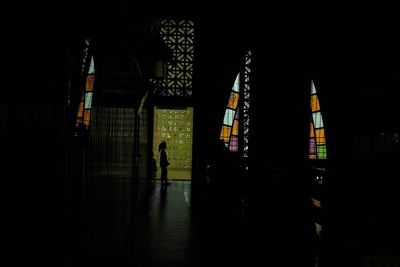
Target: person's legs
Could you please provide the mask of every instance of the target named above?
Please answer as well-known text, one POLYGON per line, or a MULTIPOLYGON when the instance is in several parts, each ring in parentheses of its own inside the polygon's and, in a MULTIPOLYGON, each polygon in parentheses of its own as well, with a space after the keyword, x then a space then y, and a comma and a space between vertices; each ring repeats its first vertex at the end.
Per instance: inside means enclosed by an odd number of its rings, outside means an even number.
POLYGON ((168 181, 168 172, 167 167, 163 168, 162 167, 161 175, 161 179, 162 185, 166 186, 170 184, 168 181))
POLYGON ((167 169, 166 167, 162 167, 161 170, 161 184, 163 185, 167 185, 168 183, 167 173, 167 169))

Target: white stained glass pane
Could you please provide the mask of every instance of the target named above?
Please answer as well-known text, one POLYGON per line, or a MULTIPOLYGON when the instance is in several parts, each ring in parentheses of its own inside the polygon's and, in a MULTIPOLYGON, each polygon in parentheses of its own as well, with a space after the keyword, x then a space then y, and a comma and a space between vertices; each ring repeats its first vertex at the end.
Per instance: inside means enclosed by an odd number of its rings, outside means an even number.
POLYGON ((224 124, 227 125, 232 126, 235 114, 235 110, 230 109, 226 109, 224 120, 224 124))
POLYGON ((316 91, 315 86, 313 81, 311 79, 311 94, 316 94, 316 91))
POLYGON ((92 101, 92 97, 93 93, 91 92, 89 92, 85 94, 85 109, 90 109, 91 107, 92 101))
POLYGON ((240 79, 239 77, 240 75, 238 74, 235 80, 234 84, 232 88, 233 91, 238 92, 240 91, 240 82, 239 84, 240 79))
POLYGON ((88 74, 94 74, 95 73, 94 64, 94 60, 92 55, 90 64, 88 74))
POLYGON ((318 112, 316 112, 312 114, 313 118, 314 126, 316 128, 320 128, 324 127, 321 113, 319 110, 318 112))

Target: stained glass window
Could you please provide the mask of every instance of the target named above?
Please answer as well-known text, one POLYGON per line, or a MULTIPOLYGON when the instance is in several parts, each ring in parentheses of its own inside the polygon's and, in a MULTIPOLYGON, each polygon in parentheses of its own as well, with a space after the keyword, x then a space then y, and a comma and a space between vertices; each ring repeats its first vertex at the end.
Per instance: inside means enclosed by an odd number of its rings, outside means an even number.
MULTIPOLYGON (((90 63, 86 77, 85 85, 81 100, 78 107, 78 111, 77 115, 76 126, 77 128, 82 125, 83 125, 87 128, 89 127, 90 123, 91 116, 92 100, 93 94, 94 76, 95 72, 93 55, 90 61, 90 63)), ((85 63, 86 58, 83 63, 85 64, 85 63)))
POLYGON ((165 80, 155 80, 151 81, 155 84, 155 94, 163 96, 178 96, 187 97, 192 95, 193 60, 194 58, 194 23, 189 20, 183 20, 179 21, 173 20, 162 20, 160 24, 160 34, 164 42, 172 52, 172 60, 167 65, 167 74, 165 80))
POLYGON ((311 81, 311 111, 310 128, 310 132, 309 139, 310 137, 309 150, 309 159, 326 159, 327 157, 326 146, 325 131, 321 112, 318 98, 315 86, 313 81, 311 81))
POLYGON ((233 83, 225 112, 223 123, 221 130, 220 139, 224 140, 226 147, 233 152, 239 152, 239 144, 241 147, 240 151, 244 157, 248 157, 249 142, 250 102, 250 74, 251 70, 250 68, 252 52, 248 50, 245 55, 244 68, 237 75, 233 83), (245 78, 241 82, 241 76, 245 78), (241 91, 241 86, 243 86, 243 91, 241 91))
POLYGON ((229 100, 226 109, 220 136, 220 139, 224 140, 225 143, 229 150, 233 152, 238 152, 239 121, 239 109, 238 105, 239 101, 240 83, 240 74, 237 74, 236 78, 232 87, 229 100))

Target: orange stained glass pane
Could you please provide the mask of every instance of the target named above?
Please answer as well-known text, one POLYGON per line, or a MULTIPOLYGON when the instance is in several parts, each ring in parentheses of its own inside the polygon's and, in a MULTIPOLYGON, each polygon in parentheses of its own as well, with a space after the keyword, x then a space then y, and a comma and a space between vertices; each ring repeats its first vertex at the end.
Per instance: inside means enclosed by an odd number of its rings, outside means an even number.
POLYGON ((230 135, 231 131, 231 127, 229 126, 222 126, 220 139, 222 139, 226 142, 229 142, 230 135))
POLYGON ((314 199, 316 198, 311 198, 313 205, 319 208, 321 208, 321 204, 320 200, 314 199))
POLYGON ((319 100, 318 99, 317 95, 312 95, 311 98, 311 106, 312 112, 316 112, 316 111, 320 110, 319 100))
POLYGON ((90 120, 90 110, 85 110, 84 117, 84 124, 87 126, 89 126, 90 120))
POLYGON ((316 155, 314 155, 310 154, 309 157, 309 159, 316 159, 316 155))
POLYGON ((87 92, 92 91, 93 91, 94 79, 94 75, 88 75, 86 81, 86 90, 87 92))
POLYGON ((325 138, 324 128, 319 128, 321 129, 316 129, 315 133, 316 135, 316 141, 318 145, 323 144, 325 144, 326 143, 325 138))
POLYGON ((80 118, 78 117, 83 117, 84 102, 82 100, 79 105, 78 112, 78 113, 77 117, 80 118))
POLYGON ((310 122, 310 136, 311 138, 315 136, 314 127, 312 122, 310 122))
POLYGON ((239 94, 235 92, 231 92, 230 98, 229 100, 228 107, 235 110, 237 106, 239 98, 239 94))
POLYGON ((234 121, 232 132, 232 135, 238 135, 239 126, 239 122, 236 118, 234 121))

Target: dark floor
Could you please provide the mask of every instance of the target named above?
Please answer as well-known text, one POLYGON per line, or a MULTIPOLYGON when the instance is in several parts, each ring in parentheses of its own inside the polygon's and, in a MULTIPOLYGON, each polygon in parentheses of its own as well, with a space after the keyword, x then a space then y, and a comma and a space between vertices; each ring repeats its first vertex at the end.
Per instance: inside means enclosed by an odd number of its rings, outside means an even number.
POLYGON ((166 190, 160 190, 160 185, 158 182, 150 200, 150 208, 148 213, 142 220, 137 223, 136 232, 135 249, 135 262, 137 266, 205 266, 214 265, 217 263, 226 264, 238 261, 240 246, 240 240, 238 227, 232 232, 234 225, 238 226, 238 221, 233 220, 229 222, 211 213, 199 217, 193 216, 190 205, 190 194, 191 186, 190 182, 180 181, 176 181, 171 183, 166 190))

